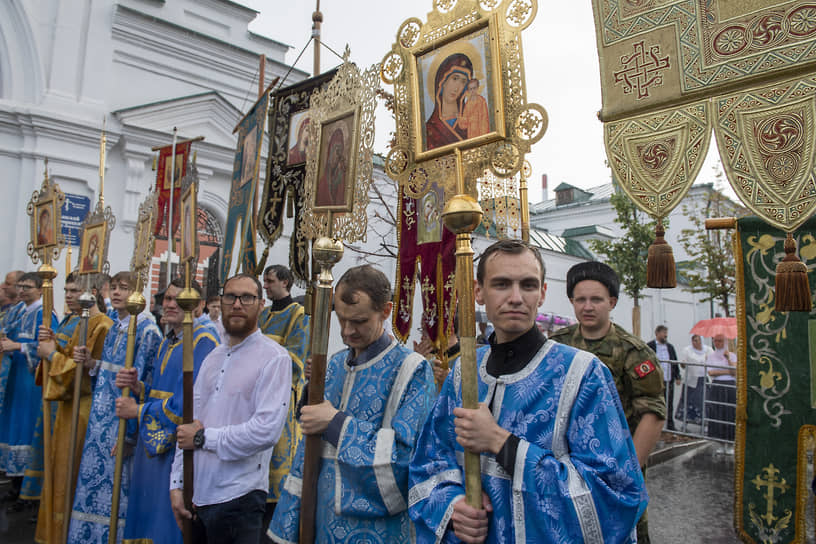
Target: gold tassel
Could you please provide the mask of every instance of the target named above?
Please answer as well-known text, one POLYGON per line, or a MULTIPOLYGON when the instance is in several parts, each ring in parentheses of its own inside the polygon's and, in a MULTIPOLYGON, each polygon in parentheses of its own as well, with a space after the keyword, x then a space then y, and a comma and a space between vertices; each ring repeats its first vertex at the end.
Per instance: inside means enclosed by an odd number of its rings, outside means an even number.
POLYGON ((796 243, 789 231, 784 244, 784 250, 786 255, 782 261, 777 264, 775 283, 775 311, 779 312, 786 311, 800 311, 809 312, 812 308, 811 294, 808 279, 808 273, 806 265, 802 262, 796 254, 796 243))
POLYGON ((269 247, 267 246, 264 250, 261 256, 256 265, 254 272, 255 276, 261 276, 263 273, 269 253, 269 247))
POLYGON ((654 288, 675 288, 676 284, 675 263, 671 246, 664 239, 665 230, 662 224, 662 219, 658 219, 655 231, 656 236, 654 241, 648 250, 647 269, 647 287, 654 288))

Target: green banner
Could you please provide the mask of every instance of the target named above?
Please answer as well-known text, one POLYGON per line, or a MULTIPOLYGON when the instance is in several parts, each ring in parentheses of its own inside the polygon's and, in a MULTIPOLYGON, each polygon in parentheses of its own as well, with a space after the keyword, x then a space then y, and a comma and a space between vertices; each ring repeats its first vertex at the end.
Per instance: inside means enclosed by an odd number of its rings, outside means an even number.
MULTIPOLYGON (((806 452, 814 449, 816 415, 813 392, 816 368, 816 312, 774 312, 775 265, 784 257, 785 234, 754 217, 739 219, 736 244, 737 260, 739 344, 740 348, 736 451, 735 519, 738 531, 745 542, 772 543, 805 542, 806 516, 814 516, 805 507, 811 484, 807 474, 806 452)), ((816 221, 812 217, 794 234, 801 259, 808 266, 811 296, 816 292, 816 237, 816 221)))

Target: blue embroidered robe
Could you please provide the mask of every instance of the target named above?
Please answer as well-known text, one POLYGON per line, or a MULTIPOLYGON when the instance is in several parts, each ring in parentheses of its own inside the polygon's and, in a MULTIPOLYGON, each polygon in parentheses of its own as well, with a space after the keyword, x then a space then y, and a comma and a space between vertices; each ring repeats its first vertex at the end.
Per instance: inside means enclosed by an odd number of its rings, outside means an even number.
POLYGON ((208 314, 204 313, 197 318, 194 318, 193 328, 201 327, 207 332, 211 334, 214 340, 218 343, 222 342, 223 340, 220 336, 219 331, 215 323, 208 314))
MULTIPOLYGON (((41 405, 35 428, 34 438, 32 443, 33 453, 31 460, 25 469, 23 482, 21 487, 20 498, 27 500, 38 500, 42 490, 44 471, 43 414, 41 405)), ((72 337, 80 322, 80 317, 73 314, 67 314, 59 324, 55 332, 55 342, 58 347, 64 349, 72 337)), ((57 409, 57 403, 52 402, 51 413, 51 428, 53 432, 57 409)), ((40 383, 40 388, 44 384, 40 383)))
POLYGON ((270 305, 264 308, 259 317, 259 327, 263 333, 273 339, 288 351, 292 360, 292 390, 287 418, 278 441, 274 447, 270 464, 270 486, 267 502, 277 502, 280 497, 283 480, 290 471, 298 447, 302 439, 302 434, 296 415, 297 403, 305 384, 304 364, 309 352, 309 316, 305 315, 304 306, 293 302, 280 311, 272 311, 270 305))
MULTIPOLYGON (((492 401, 493 415, 500 426, 520 438, 512 476, 489 453, 481 454, 482 485, 492 504, 487 542, 559 542, 618 543, 631 541, 633 530, 647 503, 646 489, 613 379, 605 365, 588 353, 549 340, 521 371, 496 378, 485 372, 489 347, 478 350, 478 386, 480 403, 492 401)), ((416 526, 418 542, 459 542, 449 525, 454 504, 464 496, 463 449, 456 441, 452 412, 461 402, 461 368, 458 360, 445 382, 431 414, 421 432, 410 468, 409 509, 416 526)))
MULTIPOLYGON (((20 317, 25 307, 24 303, 21 301, 6 308, 0 322, 0 331, 6 336, 12 339, 16 338, 12 332, 19 324, 20 317)), ((2 411, 9 373, 11 368, 11 354, 3 354, 0 363, 0 415, 2 411)), ((2 429, 0 429, 0 442, 2 442, 2 429)))
MULTIPOLYGON (((318 482, 316 516, 316 543, 334 542, 378 544, 404 543, 411 540, 412 527, 407 513, 408 463, 420 428, 437 393, 430 364, 417 354, 394 341, 378 355, 364 364, 352 367, 347 364, 352 351, 346 350, 334 355, 327 366, 325 398, 348 415, 343 424, 336 448, 324 441, 318 482)), ((291 472, 284 481, 283 491, 267 534, 276 542, 296 542, 298 538, 304 447, 305 442, 299 446, 291 472)))
MULTIPOLYGON (((115 417, 115 399, 121 396, 121 390, 115 386, 115 378, 118 371, 125 367, 128 323, 132 316, 128 316, 120 320, 111 328, 106 337, 94 387, 91 409, 79 471, 68 538, 68 542, 74 544, 106 544, 108 539, 115 460, 111 451, 117 440, 119 418, 115 417)), ((154 321, 144 313, 138 316, 134 357, 134 365, 142 382, 150 383, 155 358, 162 336, 154 321)), ((119 528, 123 528, 127 505, 127 499, 130 482, 132 457, 125 457, 123 465, 119 509, 119 528)), ((135 441, 136 423, 133 419, 128 424, 127 441, 132 445, 135 441)))
MULTIPOLYGON (((171 508, 168 491, 172 464, 176 447, 176 426, 182 423, 183 405, 183 339, 173 344, 166 337, 162 342, 155 362, 152 383, 148 389, 145 401, 139 405, 139 436, 134 455, 132 479, 128 499, 127 514, 124 535, 124 542, 179 544, 183 542, 182 534, 176 524, 171 508)), ((199 326, 193 330, 193 342, 194 380, 197 375, 202 361, 218 344, 215 336, 207 328, 199 326)))
MULTIPOLYGON (((35 384, 34 372, 39 361, 36 353, 37 339, 42 320, 42 304, 39 300, 23 308, 16 326, 12 324, 7 337, 21 344, 20 350, 4 355, 10 357, 9 370, 2 410, 0 414, 0 471, 6 472, 7 476, 23 476, 26 467, 32 460, 34 455, 33 444, 37 420, 42 410, 41 388, 35 384)), ((56 315, 52 313, 50 326, 54 331, 58 325, 56 315)))

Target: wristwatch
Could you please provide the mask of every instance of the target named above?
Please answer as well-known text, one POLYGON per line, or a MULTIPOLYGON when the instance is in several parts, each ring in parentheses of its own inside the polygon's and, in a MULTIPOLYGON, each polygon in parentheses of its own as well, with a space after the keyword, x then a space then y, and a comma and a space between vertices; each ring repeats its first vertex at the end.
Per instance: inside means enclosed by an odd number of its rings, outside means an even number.
POLYGON ((205 435, 204 428, 200 428, 194 435, 193 442, 194 448, 198 449, 202 448, 205 442, 205 435))

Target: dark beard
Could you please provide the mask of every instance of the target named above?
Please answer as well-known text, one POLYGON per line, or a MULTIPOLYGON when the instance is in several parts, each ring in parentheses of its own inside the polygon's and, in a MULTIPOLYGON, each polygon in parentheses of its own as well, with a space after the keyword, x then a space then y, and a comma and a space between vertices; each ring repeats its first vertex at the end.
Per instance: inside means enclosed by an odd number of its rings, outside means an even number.
POLYGON ((245 318, 242 325, 233 325, 230 320, 222 320, 222 323, 226 332, 231 336, 242 338, 245 337, 254 330, 255 324, 248 319, 245 318))

